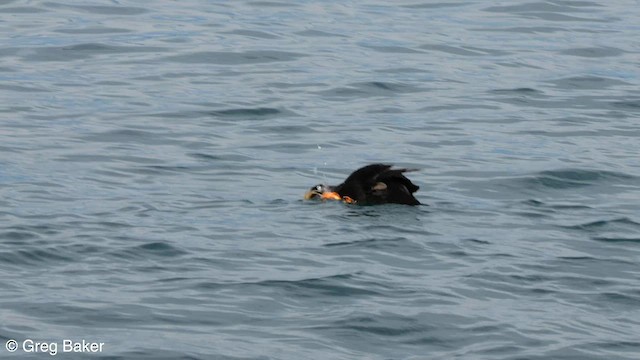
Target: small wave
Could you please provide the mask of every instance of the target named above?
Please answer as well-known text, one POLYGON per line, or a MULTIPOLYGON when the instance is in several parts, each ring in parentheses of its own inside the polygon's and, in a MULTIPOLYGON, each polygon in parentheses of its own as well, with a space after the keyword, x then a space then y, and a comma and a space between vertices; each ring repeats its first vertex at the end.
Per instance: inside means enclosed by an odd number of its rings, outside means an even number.
POLYGON ((583 90, 600 90, 623 85, 630 85, 629 83, 618 79, 596 76, 575 76, 573 77, 561 78, 556 80, 548 81, 551 84, 560 89, 583 90))
POLYGON ((89 59, 100 55, 121 53, 122 54, 148 52, 154 53, 164 51, 164 48, 156 47, 132 46, 115 46, 98 43, 86 43, 64 46, 32 47, 28 49, 30 51, 23 51, 23 48, 18 47, 14 48, 7 48, 5 51, 21 56, 25 61, 44 62, 71 61, 89 59))
POLYGON ((216 154, 194 153, 190 153, 186 154, 192 157, 200 160, 209 161, 223 161, 236 163, 239 162, 244 162, 248 161, 253 160, 252 158, 244 155, 236 154, 216 154))
POLYGON ((347 36, 340 34, 333 33, 317 30, 303 30, 305 31, 300 31, 295 33, 295 34, 306 37, 347 37, 347 36))
POLYGON ((633 243, 640 243, 640 237, 594 237, 591 239, 598 241, 614 243, 626 242, 633 243))
MULTIPOLYGON (((342 318, 327 322, 327 324, 314 327, 314 329, 324 333, 331 338, 366 337, 376 339, 375 342, 383 343, 390 342, 426 346, 438 346, 449 347, 460 345, 441 334, 454 330, 451 324, 467 320, 463 316, 444 314, 434 314, 424 313, 408 316, 392 312, 385 312, 380 314, 358 313, 342 318)), ((455 329, 455 333, 479 331, 477 324, 470 324, 468 331, 460 328, 455 329)), ((489 324, 482 324, 481 329, 485 330, 492 329, 499 329, 489 324)))
POLYGON ((286 292, 293 296, 301 298, 316 297, 344 297, 368 295, 380 295, 377 291, 369 289, 365 286, 357 286, 345 283, 352 280, 354 274, 346 273, 313 278, 309 278, 294 280, 265 280, 250 282, 216 283, 207 282, 199 284, 197 287, 211 289, 211 288, 232 287, 257 286, 270 289, 278 289, 286 292))
POLYGON ((68 28, 63 28, 51 31, 59 33, 68 34, 75 34, 77 35, 82 34, 86 35, 93 34, 110 34, 127 33, 131 32, 131 30, 120 28, 115 28, 96 26, 86 26, 88 27, 68 28))
POLYGON ((590 47, 588 48, 577 48, 567 49, 560 52, 561 54, 573 56, 592 58, 597 58, 617 56, 626 53, 622 50, 617 48, 609 47, 590 47))
POLYGON ((178 257, 188 253, 188 252, 182 249, 164 242, 158 241, 150 242, 135 246, 110 252, 110 255, 119 259, 128 259, 132 260, 137 259, 143 259, 153 257, 160 257, 164 258, 173 257, 178 257))
POLYGON ((516 26, 514 27, 507 27, 509 28, 499 27, 482 29, 478 29, 478 31, 500 32, 519 33, 535 34, 538 33, 549 33, 562 32, 566 30, 562 27, 540 26, 516 26))
POLYGON ((14 242, 20 242, 38 237, 38 235, 34 233, 26 231, 8 231, 0 233, 0 239, 13 241, 14 242))
MULTIPOLYGON (((122 128, 120 129, 96 133, 92 133, 82 136, 81 139, 87 142, 112 143, 128 143, 154 145, 178 144, 182 144, 180 141, 170 137, 168 133, 157 131, 150 131, 135 129, 122 128)), ((130 156, 126 157, 120 157, 120 159, 130 159, 145 160, 141 162, 154 163, 158 161, 156 158, 135 156, 130 156)))
POLYGON ((371 81, 373 82, 367 82, 353 83, 346 86, 338 87, 327 90, 320 91, 319 94, 331 100, 350 98, 357 98, 379 96, 390 96, 407 93, 414 93, 426 90, 415 86, 403 83, 397 82, 371 81))
POLYGON ((173 165, 175 166, 167 165, 150 165, 137 168, 132 171, 139 174, 154 175, 161 175, 180 174, 194 170, 194 167, 189 166, 173 165))
POLYGON ((615 107, 631 110, 636 110, 640 109, 640 100, 629 100, 627 101, 618 101, 609 103, 615 107))
POLYGON ((640 238, 636 236, 640 231, 640 223, 625 217, 606 220, 597 220, 581 224, 566 226, 562 228, 582 231, 588 233, 592 240, 608 243, 640 243, 640 238))
POLYGON ((280 37, 276 35, 264 31, 252 30, 234 30, 230 31, 224 33, 226 34, 237 35, 248 37, 250 38, 267 39, 279 39, 280 37))
POLYGON ((562 189, 578 187, 583 187, 604 182, 619 182, 634 179, 633 176, 622 173, 600 170, 570 169, 543 171, 535 175, 527 177, 520 180, 531 186, 540 186, 546 188, 562 189))
POLYGON ((509 5, 491 6, 482 10, 482 11, 504 13, 528 13, 535 12, 533 13, 542 12, 556 13, 569 12, 579 12, 586 11, 579 8, 579 2, 573 2, 574 5, 570 4, 566 4, 546 2, 527 2, 527 3, 516 5, 509 5))
POLYGON ((62 229, 54 225, 44 224, 36 224, 34 225, 19 225, 7 227, 0 232, 0 239, 4 245, 23 245, 31 242, 31 240, 39 239, 58 234, 62 229))
POLYGON ((414 318, 402 316, 397 315, 386 315, 379 319, 376 317, 364 316, 352 317, 347 319, 335 321, 333 324, 334 328, 344 329, 373 334, 375 335, 393 337, 404 336, 418 333, 422 333, 435 329, 425 324, 420 324, 420 322, 414 318))
POLYGON ((255 108, 243 108, 229 109, 213 111, 207 113, 212 116, 226 118, 258 118, 271 117, 284 113, 280 110, 275 108, 261 107, 255 108))
MULTIPOLYGON (((141 348, 134 351, 125 351, 127 352, 113 350, 116 354, 103 357, 95 357, 99 359, 120 360, 127 360, 131 359, 142 360, 197 360, 210 359, 212 356, 198 356, 191 354, 187 355, 182 352, 173 350, 141 347, 141 348)), ((235 357, 229 356, 217 356, 214 358, 221 360, 247 360, 252 358, 235 357)), ((256 358, 252 360, 262 359, 266 359, 264 358, 256 358)))
POLYGON ((524 87, 520 87, 522 88, 504 89, 500 89, 490 90, 490 92, 499 94, 502 93, 525 94, 542 94, 542 91, 532 88, 524 87))
POLYGON ((408 47, 398 46, 387 46, 367 45, 363 45, 363 47, 369 48, 375 51, 382 52, 380 53, 403 54, 417 54, 422 53, 422 51, 416 50, 408 47))
POLYGON ((298 53, 279 51, 257 51, 235 52, 223 52, 213 51, 195 52, 189 54, 170 56, 163 60, 181 63, 194 64, 200 63, 205 64, 230 65, 256 64, 265 63, 291 61, 295 60, 306 55, 298 53))
POLYGON ((573 169, 559 169, 543 171, 517 176, 510 176, 490 175, 484 180, 470 180, 462 178, 457 182, 461 188, 466 188, 476 196, 486 196, 492 198, 512 198, 517 197, 520 202, 528 206, 551 211, 564 210, 588 209, 590 207, 582 204, 544 203, 536 199, 536 197, 548 197, 550 193, 574 194, 580 192, 592 191, 596 193, 609 193, 624 192, 628 189, 637 187, 637 176, 622 173, 603 170, 573 169), (521 200, 524 193, 530 200, 521 200))
POLYGON ((628 225, 632 227, 640 227, 640 223, 638 223, 628 218, 624 217, 610 220, 598 220, 582 224, 570 226, 566 226, 565 228, 573 229, 586 230, 591 231, 605 228, 609 228, 613 226, 623 225, 628 225))
POLYGON ((96 247, 91 245, 81 244, 66 244, 54 246, 27 248, 22 247, 22 249, 3 252, 0 252, 0 263, 10 264, 17 266, 32 266, 41 267, 54 264, 63 264, 75 262, 80 258, 100 250, 96 247))
POLYGON ((585 205, 580 204, 560 203, 546 203, 536 199, 530 199, 528 200, 522 201, 522 204, 538 208, 543 208, 555 210, 572 210, 587 209, 591 209, 592 207, 585 205))
POLYGON ((425 50, 430 50, 442 52, 449 54, 461 56, 505 56, 510 54, 506 51, 493 49, 483 48, 468 46, 453 46, 437 44, 427 44, 420 47, 425 50))
POLYGON ((95 14, 106 15, 128 15, 130 16, 143 14, 149 12, 149 10, 144 8, 139 7, 121 6, 110 6, 88 5, 69 5, 61 3, 47 2, 49 3, 45 3, 47 7, 51 8, 55 8, 59 9, 62 8, 95 14))
POLYGON ((262 7, 280 7, 287 8, 296 7, 300 6, 300 5, 290 2, 267 1, 252 1, 247 4, 262 7))
POLYGON ((376 248, 380 248, 395 247, 404 245, 405 246, 410 245, 407 238, 401 237, 395 237, 393 238, 382 239, 378 238, 370 238, 362 240, 329 243, 322 245, 325 247, 357 247, 376 248))
POLYGON ((135 249, 140 250, 147 253, 152 253, 161 256, 175 256, 180 255, 188 253, 180 249, 167 243, 161 242, 152 242, 137 246, 135 249))
POLYGON ((258 285, 269 287, 275 287, 283 289, 301 297, 333 296, 338 297, 348 297, 362 295, 378 295, 378 292, 368 289, 345 284, 343 280, 351 278, 349 273, 344 275, 336 275, 328 277, 307 279, 291 281, 273 280, 263 281, 258 285))
POLYGON ((418 3, 405 5, 401 5, 401 7, 413 9, 434 9, 452 7, 457 7, 466 6, 470 4, 466 2, 427 2, 425 3, 418 3))
POLYGON ((0 85, 0 89, 9 91, 20 92, 30 93, 41 92, 49 92, 51 91, 43 88, 31 86, 10 85, 6 85, 2 84, 4 85, 0 85))
POLYGON ((33 14, 49 12, 49 10, 42 9, 38 7, 32 6, 17 6, 15 7, 6 7, 0 8, 0 13, 13 14, 33 14))
POLYGON ((624 305, 628 305, 633 307, 637 307, 640 303, 640 297, 622 293, 618 292, 605 292, 600 295, 604 298, 606 302, 615 302, 620 303, 624 305))

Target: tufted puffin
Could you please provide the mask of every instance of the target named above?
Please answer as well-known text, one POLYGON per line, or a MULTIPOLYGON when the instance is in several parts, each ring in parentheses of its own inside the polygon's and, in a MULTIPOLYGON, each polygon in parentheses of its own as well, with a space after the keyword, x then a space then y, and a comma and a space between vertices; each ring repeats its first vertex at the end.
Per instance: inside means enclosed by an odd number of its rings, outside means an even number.
POLYGON ((420 203, 413 195, 420 187, 411 182, 408 178, 404 176, 405 172, 413 171, 416 169, 392 169, 392 165, 380 164, 371 164, 354 171, 344 182, 336 186, 325 185, 321 184, 312 187, 304 196, 305 199, 339 200, 346 203, 362 205, 371 205, 391 203, 410 205, 420 205, 420 203))

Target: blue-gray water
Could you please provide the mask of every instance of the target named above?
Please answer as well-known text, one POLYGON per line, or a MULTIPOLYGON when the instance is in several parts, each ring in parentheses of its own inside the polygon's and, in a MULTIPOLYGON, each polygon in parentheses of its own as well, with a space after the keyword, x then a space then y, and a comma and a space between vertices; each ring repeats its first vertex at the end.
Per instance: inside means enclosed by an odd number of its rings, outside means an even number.
MULTIPOLYGON (((0 357, 29 357, 20 349, 10 356, 3 344, 10 339, 60 343, 65 339, 105 342, 105 349, 91 358, 120 359, 639 359, 640 347, 640 3, 636 1, 301 1, 297 2, 115 1, 3 1, 0 7, 0 346, 0 357), (354 169, 371 162, 388 162, 422 169, 410 175, 425 206, 354 207, 336 203, 311 203, 300 200, 305 190, 318 182, 339 183, 354 169)), ((87 354, 60 353, 57 358, 86 358, 87 354)))

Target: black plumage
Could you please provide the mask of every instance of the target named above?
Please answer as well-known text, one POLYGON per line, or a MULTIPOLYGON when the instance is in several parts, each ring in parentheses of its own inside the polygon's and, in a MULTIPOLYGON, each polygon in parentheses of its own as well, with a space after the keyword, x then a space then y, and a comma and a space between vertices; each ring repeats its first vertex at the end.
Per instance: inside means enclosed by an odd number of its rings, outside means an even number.
POLYGON ((360 205, 371 205, 391 203, 410 205, 419 205, 420 203, 413 195, 420 187, 412 183, 404 174, 413 169, 393 169, 392 165, 382 164, 372 164, 361 168, 352 173, 344 182, 336 186, 318 185, 311 188, 305 195, 305 199, 311 199, 315 198, 326 199, 339 200, 360 205))

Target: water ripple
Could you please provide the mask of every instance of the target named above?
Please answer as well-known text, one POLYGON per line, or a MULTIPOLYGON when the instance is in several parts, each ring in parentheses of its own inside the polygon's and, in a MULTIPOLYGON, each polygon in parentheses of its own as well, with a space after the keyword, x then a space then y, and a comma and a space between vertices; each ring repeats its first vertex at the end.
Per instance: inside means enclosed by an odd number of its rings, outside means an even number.
POLYGON ((243 65, 276 62, 293 61, 303 56, 305 54, 281 51, 265 50, 263 51, 229 52, 216 52, 212 51, 204 52, 196 52, 188 54, 172 56, 164 60, 168 61, 190 64, 197 63, 228 65, 243 65))

